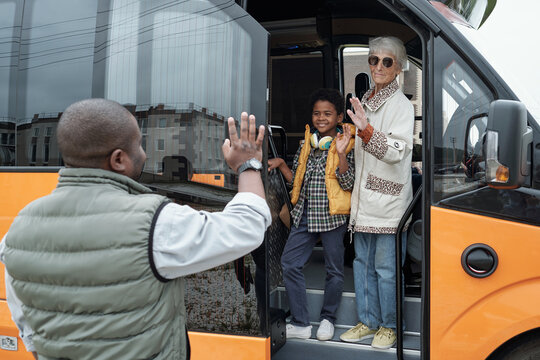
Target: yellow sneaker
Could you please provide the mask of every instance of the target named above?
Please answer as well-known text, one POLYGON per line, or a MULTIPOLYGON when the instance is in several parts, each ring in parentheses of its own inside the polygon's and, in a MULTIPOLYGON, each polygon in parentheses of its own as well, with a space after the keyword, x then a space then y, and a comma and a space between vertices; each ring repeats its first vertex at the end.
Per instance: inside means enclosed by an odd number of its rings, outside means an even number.
POLYGON ((361 322, 359 322, 356 326, 350 329, 341 335, 340 334, 340 339, 345 342, 353 342, 353 343, 361 341, 365 339, 372 338, 378 330, 373 330, 371 329, 361 322))
POLYGON ((396 342, 396 335, 395 331, 389 328, 380 327, 373 338, 371 346, 378 349, 388 349, 392 347, 396 342))

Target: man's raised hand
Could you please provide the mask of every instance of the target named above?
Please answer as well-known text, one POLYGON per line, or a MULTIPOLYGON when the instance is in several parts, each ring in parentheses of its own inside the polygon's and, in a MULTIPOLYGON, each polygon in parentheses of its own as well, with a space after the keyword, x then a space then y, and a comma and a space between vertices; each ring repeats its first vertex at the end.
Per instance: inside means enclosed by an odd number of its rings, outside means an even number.
POLYGON ((248 115, 246 112, 242 112, 241 116, 240 131, 240 137, 239 139, 233 116, 228 118, 228 125, 230 138, 225 140, 222 149, 225 161, 235 171, 237 171, 238 167, 246 161, 252 158, 255 158, 260 161, 262 160, 262 144, 264 137, 265 128, 262 124, 258 130, 258 135, 256 131, 256 123, 254 115, 249 115, 249 124, 248 121, 248 115))

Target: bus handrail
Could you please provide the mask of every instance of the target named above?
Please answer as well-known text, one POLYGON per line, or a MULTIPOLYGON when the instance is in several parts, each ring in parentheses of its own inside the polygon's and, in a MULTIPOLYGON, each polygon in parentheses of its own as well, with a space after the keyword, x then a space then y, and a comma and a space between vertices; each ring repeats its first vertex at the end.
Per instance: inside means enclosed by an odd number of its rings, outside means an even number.
POLYGON ((396 232, 396 259, 395 257, 396 265, 396 337, 397 335, 396 344, 396 354, 398 360, 403 360, 403 306, 401 301, 402 295, 402 237, 403 229, 408 219, 411 215, 416 205, 422 194, 422 185, 420 185, 414 195, 412 200, 401 219, 396 232))

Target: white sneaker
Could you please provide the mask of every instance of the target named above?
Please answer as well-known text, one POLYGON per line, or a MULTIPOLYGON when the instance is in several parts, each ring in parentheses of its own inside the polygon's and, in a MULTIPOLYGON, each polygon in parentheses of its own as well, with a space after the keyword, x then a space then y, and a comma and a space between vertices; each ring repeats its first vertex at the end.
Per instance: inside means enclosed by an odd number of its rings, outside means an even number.
POLYGON ((286 338, 288 339, 292 338, 307 339, 311 337, 311 331, 312 327, 311 325, 303 327, 301 326, 296 326, 292 324, 287 324, 286 327, 286 338))
POLYGON ((323 341, 332 339, 334 334, 334 327, 332 323, 326 319, 323 319, 320 323, 319 327, 316 334, 317 339, 323 341))

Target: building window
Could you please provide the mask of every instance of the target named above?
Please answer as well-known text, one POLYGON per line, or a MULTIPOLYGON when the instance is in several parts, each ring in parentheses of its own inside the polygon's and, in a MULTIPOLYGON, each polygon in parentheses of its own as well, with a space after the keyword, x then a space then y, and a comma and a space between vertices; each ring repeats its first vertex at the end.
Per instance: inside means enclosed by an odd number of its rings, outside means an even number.
POLYGON ((141 118, 143 119, 139 119, 139 123, 140 129, 142 134, 147 134, 147 118, 141 118))
POLYGON ((165 118, 160 118, 159 121, 159 128, 166 128, 167 124, 167 119, 165 118))
POLYGON ((51 136, 52 134, 52 127, 46 127, 46 136, 51 136))
POLYGON ((34 163, 36 162, 37 145, 36 143, 32 143, 31 146, 31 162, 34 163))
POLYGON ((43 162, 46 163, 50 162, 49 161, 49 143, 45 143, 44 146, 44 158, 43 162))
POLYGON ((163 139, 157 139, 156 144, 156 150, 159 151, 164 151, 165 149, 165 140, 163 139))
POLYGON ((34 128, 34 135, 32 135, 36 137, 39 136, 39 128, 35 127, 37 128, 34 128))

